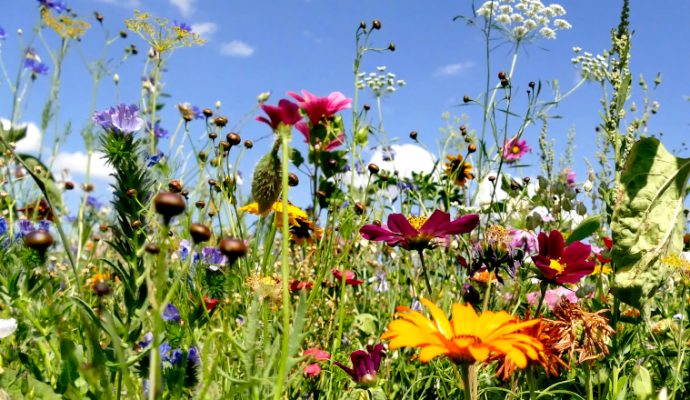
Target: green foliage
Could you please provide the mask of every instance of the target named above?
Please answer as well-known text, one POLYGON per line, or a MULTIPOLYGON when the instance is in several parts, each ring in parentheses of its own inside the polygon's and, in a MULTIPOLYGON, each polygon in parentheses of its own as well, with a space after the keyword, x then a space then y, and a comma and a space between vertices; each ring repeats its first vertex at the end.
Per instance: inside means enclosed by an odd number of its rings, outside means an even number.
POLYGON ((658 139, 646 138, 638 141, 633 147, 621 176, 621 187, 611 222, 613 245, 612 255, 616 272, 614 290, 621 300, 629 304, 637 306, 644 304, 668 276, 670 271, 659 259, 668 254, 679 254, 683 248, 683 234, 685 223, 683 207, 690 170, 690 159, 676 157, 667 151, 658 139))

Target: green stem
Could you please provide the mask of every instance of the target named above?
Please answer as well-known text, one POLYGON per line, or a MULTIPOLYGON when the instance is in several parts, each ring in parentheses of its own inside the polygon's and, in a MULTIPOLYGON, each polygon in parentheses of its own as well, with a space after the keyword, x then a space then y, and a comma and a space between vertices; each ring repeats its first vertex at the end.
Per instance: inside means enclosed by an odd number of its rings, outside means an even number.
POLYGON ((282 337, 281 360, 279 367, 279 372, 274 399, 278 400, 283 395, 283 385, 286 377, 289 346, 290 310, 289 275, 289 270, 288 266, 289 260, 288 254, 290 237, 289 232, 288 203, 288 195, 289 151, 290 130, 288 129, 279 133, 282 144, 282 206, 284 211, 282 214, 282 233, 281 266, 281 279, 283 299, 283 324, 282 337))
POLYGON ((541 292, 540 298, 535 314, 535 318, 540 316, 541 309, 544 301, 546 291, 549 285, 543 282, 542 282, 540 286, 541 292))
POLYGON ((421 263, 423 275, 424 277, 427 290, 428 294, 431 299, 432 295, 432 288, 428 274, 423 254, 423 250, 419 250, 419 255, 421 263))
POLYGON ((483 303, 482 308, 482 312, 484 312, 488 310, 490 297, 491 297, 492 282, 492 277, 490 272, 489 271, 489 276, 486 284, 487 286, 485 291, 483 303))

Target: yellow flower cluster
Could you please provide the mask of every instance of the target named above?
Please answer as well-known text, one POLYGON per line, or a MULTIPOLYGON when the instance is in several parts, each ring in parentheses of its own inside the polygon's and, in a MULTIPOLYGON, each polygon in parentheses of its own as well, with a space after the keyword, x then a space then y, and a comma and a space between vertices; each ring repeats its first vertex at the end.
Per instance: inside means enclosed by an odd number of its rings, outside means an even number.
POLYGON ((164 18, 153 17, 147 12, 141 12, 136 9, 134 17, 125 21, 127 29, 137 34, 151 46, 156 52, 161 53, 174 49, 184 47, 190 47, 196 45, 203 45, 206 41, 195 33, 170 24, 168 20, 164 18))
POLYGON ((74 19, 64 15, 57 17, 52 14, 48 8, 41 8, 41 19, 44 25, 50 28, 63 38, 69 38, 77 40, 85 34, 86 30, 90 28, 90 24, 82 20, 74 19))

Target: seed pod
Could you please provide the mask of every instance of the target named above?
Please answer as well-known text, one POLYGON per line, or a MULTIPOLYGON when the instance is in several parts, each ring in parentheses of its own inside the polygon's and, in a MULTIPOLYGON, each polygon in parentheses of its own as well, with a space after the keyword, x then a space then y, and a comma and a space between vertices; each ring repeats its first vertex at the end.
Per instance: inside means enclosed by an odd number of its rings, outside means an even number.
POLYGON ((136 229, 140 228, 142 225, 142 223, 139 219, 135 220, 130 224, 131 228, 136 229))
POLYGON ((223 238, 219 243, 218 247, 222 254, 228 258, 228 264, 231 265, 234 263, 237 258, 245 256, 247 252, 247 248, 246 244, 242 240, 234 238, 223 238))
POLYGON ((356 202, 354 206, 355 212, 357 215, 361 215, 363 214, 365 210, 365 206, 360 202, 356 202))
POLYGON ((377 164, 371 163, 368 165, 368 169, 371 175, 375 175, 379 173, 380 169, 377 164))
POLYGON ((470 143, 468 146, 468 153, 471 153, 469 154, 476 152, 477 148, 475 144, 474 143, 470 143))
POLYGON ((266 215, 280 195, 282 178, 281 165, 277 152, 281 140, 276 140, 272 150, 261 158, 254 171, 251 190, 253 199, 257 202, 259 214, 266 215))
POLYGON ((38 252, 42 255, 44 255, 46 251, 53 243, 53 238, 48 231, 43 229, 38 229, 40 230, 35 230, 27 234, 24 238, 24 244, 28 247, 38 252))
POLYGON ((368 104, 364 104, 363 107, 364 111, 369 111, 371 108, 372 107, 368 104))
POLYGON ((70 181, 65 181, 64 184, 65 190, 73 190, 75 186, 74 182, 70 181))
POLYGON ((209 108, 204 108, 202 111, 203 115, 207 118, 209 118, 213 116, 213 111, 209 108))
POLYGON ((205 207, 206 203, 204 202, 206 201, 200 200, 195 203, 196 208, 200 209, 205 207))
POLYGON ((253 142, 250 140, 245 140, 244 145, 246 149, 250 149, 253 148, 253 142))
POLYGON ((190 225, 189 231, 194 243, 196 244, 208 241, 211 238, 212 234, 211 230, 205 225, 198 223, 194 223, 190 225))
POLYGON ((409 133, 409 137, 413 140, 417 140, 418 134, 418 132, 416 131, 412 131, 409 133))
POLYGON ((293 173, 289 173, 288 178, 288 185, 292 187, 294 187, 298 186, 299 182, 299 179, 297 175, 293 173))
POLYGON ((374 19, 372 22, 372 28, 376 30, 380 30, 382 26, 381 21, 377 19, 374 19))
POLYGON ((228 133, 226 137, 227 141, 228 142, 229 142, 231 146, 239 145, 241 143, 241 139, 240 135, 234 132, 230 132, 232 133, 228 133))
POLYGON ((536 85, 534 81, 530 81, 528 85, 530 88, 534 89, 535 85, 536 85))
POLYGON ((169 191, 173 192, 174 193, 178 193, 182 191, 182 185, 180 181, 176 179, 172 180, 171 180, 168 185, 169 191))
POLYGON ((472 100, 471 99, 468 95, 464 95, 463 97, 463 101, 464 103, 468 103, 472 100))
POLYGON ((154 205, 156 212, 162 215, 166 224, 170 222, 171 218, 184 212, 186 205, 184 198, 180 195, 176 193, 166 192, 162 192, 157 194, 154 200, 154 205))
POLYGON ((214 124, 215 125, 221 128, 225 127, 227 125, 228 121, 228 119, 224 116, 218 116, 220 117, 216 117, 213 122, 214 124))
POLYGON ((126 194, 130 197, 136 197, 138 193, 136 189, 132 188, 131 188, 127 190, 126 194))
POLYGON ((218 137, 217 133, 213 132, 210 132, 208 135, 209 139, 214 140, 218 137))
POLYGON ((145 246, 145 251, 150 254, 158 254, 160 253, 160 249, 158 245, 151 243, 150 243, 145 246))
POLYGON ((200 162, 205 163, 207 160, 208 155, 205 152, 201 151, 198 154, 198 158, 200 162))

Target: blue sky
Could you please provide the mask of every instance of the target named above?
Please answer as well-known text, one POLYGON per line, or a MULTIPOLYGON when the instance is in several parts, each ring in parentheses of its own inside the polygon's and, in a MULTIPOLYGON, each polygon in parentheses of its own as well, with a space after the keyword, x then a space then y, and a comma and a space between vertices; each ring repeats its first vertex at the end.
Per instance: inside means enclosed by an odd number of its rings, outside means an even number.
MULTIPOLYGON (((381 19, 383 26, 372 42, 383 47, 394 41, 395 53, 368 54, 361 70, 369 72, 384 64, 408 84, 384 100, 384 121, 389 137, 400 137, 399 143, 411 143, 406 134, 414 129, 432 150, 445 124, 440 115, 446 111, 458 116, 468 113, 468 126, 479 129, 481 122, 478 108, 458 107, 463 95, 478 96, 484 89, 485 66, 481 32, 453 19, 455 15, 472 13, 470 1, 337 1, 333 0, 257 1, 179 0, 66 0, 67 4, 93 25, 80 45, 72 48, 63 74, 59 126, 72 122, 74 133, 60 149, 64 160, 79 160, 77 153, 84 150, 79 130, 87 120, 92 88, 82 60, 91 60, 103 54, 103 37, 91 13, 98 9, 105 17, 105 28, 115 36, 134 9, 147 10, 159 16, 187 22, 209 39, 205 47, 178 49, 171 60, 164 78, 166 92, 171 94, 161 123, 172 132, 179 119, 174 104, 187 101, 202 107, 210 107, 220 99, 223 113, 229 117, 231 126, 255 106, 258 93, 271 90, 273 104, 287 92, 305 89, 322 96, 336 90, 353 96, 352 60, 354 55, 354 32, 360 20, 381 19)), ((658 71, 662 73, 663 83, 651 97, 661 103, 660 111, 650 120, 650 133, 663 132, 667 148, 679 147, 690 128, 690 103, 684 97, 690 95, 690 41, 681 39, 690 33, 690 2, 678 0, 659 2, 632 0, 631 25, 633 29, 632 68, 635 83, 640 73, 651 83, 658 71)), ((618 24, 620 1, 579 0, 560 3, 568 10, 565 17, 574 28, 559 32, 556 40, 539 40, 520 54, 513 84, 520 90, 526 90, 528 81, 557 79, 565 91, 577 81, 577 72, 571 63, 573 45, 596 54, 610 47, 610 29, 618 24)), ((551 124, 551 135, 562 147, 571 128, 577 132, 575 159, 579 172, 584 172, 584 159, 594 160, 594 128, 600 121, 600 88, 593 84, 584 86, 554 111, 564 118, 551 124)), ((37 0, 24 0, 5 3, 0 24, 9 35, 1 47, 4 61, 12 76, 19 62, 16 29, 22 28, 27 39, 38 20, 37 0)), ((136 43, 141 52, 116 70, 121 78, 119 100, 127 102, 138 101, 146 46, 132 35, 108 47, 109 58, 115 62, 130 43, 136 43)), ((244 139, 253 139, 257 146, 244 158, 241 168, 248 177, 257 158, 270 146, 269 140, 257 141, 270 133, 267 127, 252 120, 237 128, 244 139)), ((49 77, 39 77, 29 96, 21 120, 38 121, 47 93, 49 77)), ((106 78, 97 97, 97 110, 117 103, 113 84, 106 78)), ((493 52, 493 72, 509 68, 509 46, 500 47, 493 52)), ((9 93, 4 81, 0 85, 0 117, 10 115, 9 93)), ((533 148, 537 148, 538 127, 534 127, 524 135, 533 148)), ((204 131, 202 122, 191 125, 197 137, 204 131)), ((81 181, 78 165, 72 165, 74 181, 81 181)), ((33 45, 46 61, 44 46, 38 42, 33 45)), ((527 160, 539 165, 536 150, 527 160)), ((50 43, 55 43, 53 32, 44 32, 50 43)), ((48 132, 46 144, 51 143, 52 130, 48 132)))

